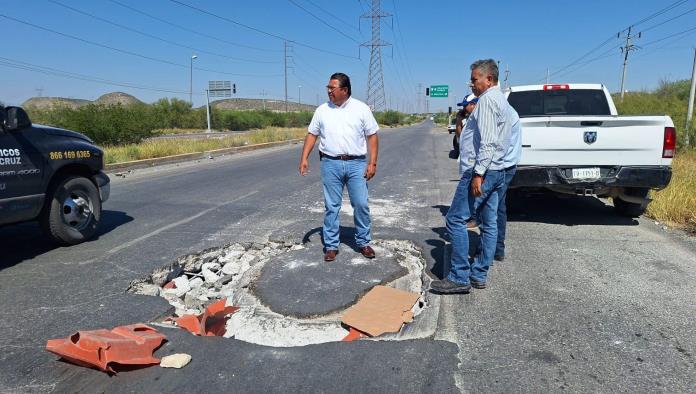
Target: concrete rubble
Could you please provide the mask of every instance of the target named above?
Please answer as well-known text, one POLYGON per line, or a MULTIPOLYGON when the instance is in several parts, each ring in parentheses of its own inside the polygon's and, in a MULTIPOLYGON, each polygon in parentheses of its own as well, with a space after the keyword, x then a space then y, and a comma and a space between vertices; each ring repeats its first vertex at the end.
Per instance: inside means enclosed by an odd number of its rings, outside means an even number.
POLYGON ((183 353, 176 353, 178 354, 167 355, 169 356, 162 357, 160 362, 160 366, 164 368, 173 368, 180 369, 187 365, 191 361, 192 357, 191 355, 183 353))
MULTIPOLYGON (((261 302, 251 289, 260 276, 264 265, 274 258, 292 258, 293 253, 301 253, 305 246, 294 242, 270 242, 263 243, 236 243, 181 257, 171 264, 156 270, 148 277, 132 281, 128 291, 139 294, 162 296, 174 307, 175 316, 200 315, 210 303, 227 298, 227 304, 241 308, 228 318, 225 336, 261 345, 281 347, 302 346, 311 344, 340 341, 348 334, 348 328, 341 325, 341 315, 345 309, 323 315, 299 318, 276 313, 261 302)), ((403 267, 406 274, 382 284, 419 294, 420 298, 413 308, 413 315, 418 316, 427 305, 427 289, 430 279, 424 272, 425 263, 419 248, 409 241, 379 240, 372 243, 381 254, 391 256, 403 267)), ((343 263, 353 264, 359 270, 361 264, 370 264, 369 259, 359 264, 349 261, 343 263)), ((375 278, 375 285, 381 281, 375 278)), ((389 340, 399 340, 397 336, 389 340)), ((321 261, 321 254, 316 259, 321 261)))

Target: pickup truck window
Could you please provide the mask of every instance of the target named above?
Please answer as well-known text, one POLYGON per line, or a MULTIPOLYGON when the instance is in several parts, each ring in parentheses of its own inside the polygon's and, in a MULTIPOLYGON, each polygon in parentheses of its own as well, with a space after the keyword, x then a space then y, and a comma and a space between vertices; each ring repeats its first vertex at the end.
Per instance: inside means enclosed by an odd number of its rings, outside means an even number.
POLYGON ((556 115, 610 115, 610 109, 605 95, 603 90, 591 89, 572 89, 568 90, 540 90, 511 92, 508 97, 508 101, 518 113, 520 117, 526 117, 556 115))

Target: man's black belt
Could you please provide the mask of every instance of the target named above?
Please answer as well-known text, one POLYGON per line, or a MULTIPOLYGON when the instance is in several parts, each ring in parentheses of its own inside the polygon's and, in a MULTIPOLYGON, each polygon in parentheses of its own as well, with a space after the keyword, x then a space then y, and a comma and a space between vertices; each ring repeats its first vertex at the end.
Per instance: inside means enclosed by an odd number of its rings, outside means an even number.
POLYGON ((336 160, 348 160, 365 159, 367 155, 360 155, 356 156, 350 155, 342 155, 334 156, 328 155, 320 151, 319 150, 319 154, 321 158, 326 158, 336 160))

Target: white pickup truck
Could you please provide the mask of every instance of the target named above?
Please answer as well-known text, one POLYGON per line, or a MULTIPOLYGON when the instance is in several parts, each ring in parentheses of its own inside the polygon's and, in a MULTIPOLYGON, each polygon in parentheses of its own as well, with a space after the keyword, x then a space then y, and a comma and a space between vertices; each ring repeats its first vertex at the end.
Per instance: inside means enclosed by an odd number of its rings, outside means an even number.
POLYGON ((522 189, 542 189, 571 194, 612 197, 617 213, 635 218, 643 213, 649 202, 648 190, 666 188, 671 178, 671 165, 676 146, 676 132, 671 118, 667 116, 619 116, 608 90, 602 84, 548 84, 511 87, 506 93, 509 102, 517 111, 521 119, 522 131, 522 154, 516 175, 510 187, 512 191, 522 189))

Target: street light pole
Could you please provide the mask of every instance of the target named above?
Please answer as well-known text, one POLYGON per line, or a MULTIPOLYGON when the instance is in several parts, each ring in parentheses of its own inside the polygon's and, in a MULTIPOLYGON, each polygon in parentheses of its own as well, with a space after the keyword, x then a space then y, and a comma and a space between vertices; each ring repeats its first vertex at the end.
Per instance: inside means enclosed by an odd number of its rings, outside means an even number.
POLYGON ((192 106, 193 105, 192 98, 192 80, 193 60, 196 59, 197 59, 197 55, 192 55, 190 59, 190 98, 189 102, 192 106))
POLYGON ((301 105, 301 90, 302 86, 300 84, 298 87, 298 104, 301 105))

